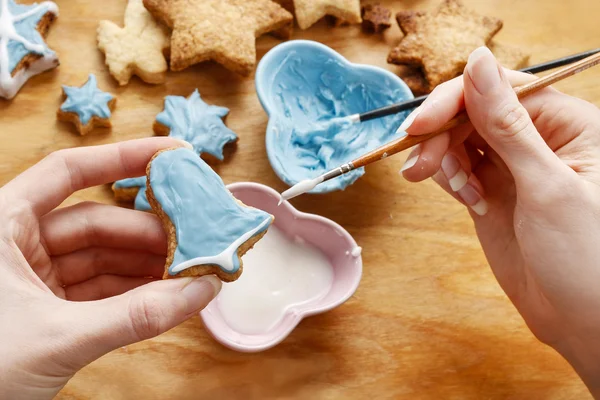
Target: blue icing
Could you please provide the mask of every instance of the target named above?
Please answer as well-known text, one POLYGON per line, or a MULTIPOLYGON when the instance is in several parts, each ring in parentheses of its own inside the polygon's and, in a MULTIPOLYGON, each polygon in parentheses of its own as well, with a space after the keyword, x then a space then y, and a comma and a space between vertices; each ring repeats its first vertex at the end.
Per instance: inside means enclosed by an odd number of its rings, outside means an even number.
MULTIPOLYGON (((152 161, 150 169, 150 182, 154 196, 175 227, 177 236, 177 246, 172 263, 168 272, 173 275, 173 268, 180 264, 195 258, 216 256, 229 248, 231 244, 247 233, 263 225, 265 226, 254 235, 261 233, 268 228, 271 217, 268 213, 257 209, 241 206, 230 193, 219 176, 192 150, 182 148, 161 153, 152 161)), ((233 270, 226 270, 223 265, 218 265, 226 272, 236 272, 240 265, 235 249, 232 259, 233 270)))
MULTIPOLYGON (((33 52, 39 54, 55 54, 46 44, 43 38, 37 30, 37 26, 44 15, 49 11, 55 10, 55 5, 49 3, 25 5, 17 4, 12 0, 8 0, 7 4, 9 13, 12 17, 17 19, 13 24, 16 34, 30 43, 37 45, 38 49, 32 48, 28 48, 19 40, 10 39, 7 46, 8 50, 8 68, 11 73, 14 69, 25 56, 33 52), (24 13, 29 14, 23 17, 24 13)), ((2 14, 4 10, 0 8, 0 19, 2 19, 2 14)))
MULTIPOLYGON (((280 178, 290 186, 306 179, 312 179, 394 139, 401 136, 396 131, 408 112, 357 124, 336 120, 336 118, 352 115, 395 103, 412 97, 411 92, 399 78, 384 70, 375 67, 350 64, 337 53, 323 45, 306 41, 294 41, 281 45, 262 59, 257 76, 257 86, 260 99, 270 118, 267 130, 267 150, 272 167, 280 178)), ((315 187, 312 193, 321 193, 345 189, 365 173, 363 167, 315 187)))
POLYGON ((227 108, 206 104, 201 98, 197 88, 188 99, 181 96, 166 96, 164 111, 157 115, 156 120, 170 129, 169 136, 185 140, 190 143, 199 154, 208 153, 223 161, 223 148, 226 144, 237 140, 237 135, 224 124, 222 119, 230 112, 227 108))
POLYGON ((88 123, 93 116, 105 119, 111 117, 111 112, 108 103, 114 98, 111 94, 98 90, 96 77, 91 73, 87 82, 81 87, 76 87, 62 86, 67 97, 60 109, 65 112, 73 112, 77 114, 84 125, 88 123))
POLYGON ((114 187, 117 188, 132 188, 136 187, 140 189, 139 190, 136 196, 134 204, 134 208, 137 210, 146 211, 150 211, 151 207, 148 201, 146 194, 146 175, 141 177, 123 179, 115 182, 114 187))

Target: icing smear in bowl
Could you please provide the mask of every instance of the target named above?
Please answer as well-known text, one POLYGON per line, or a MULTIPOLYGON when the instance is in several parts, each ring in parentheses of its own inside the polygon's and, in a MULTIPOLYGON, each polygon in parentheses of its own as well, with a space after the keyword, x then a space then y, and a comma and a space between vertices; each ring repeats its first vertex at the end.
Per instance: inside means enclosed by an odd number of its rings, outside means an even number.
MULTIPOLYGON (((265 55, 259 64, 256 74, 256 87, 261 104, 269 116, 266 137, 266 144, 269 161, 277 175, 290 186, 307 179, 312 179, 400 136, 396 130, 407 116, 406 112, 370 121, 354 124, 341 118, 413 98, 411 91, 399 77, 388 71, 378 67, 351 63, 329 47, 313 41, 296 40, 284 43, 275 47, 265 55)), ((365 169, 361 168, 315 187, 311 193, 323 193, 344 189, 364 174, 365 169)))
POLYGON ((280 198, 278 193, 269 187, 252 183, 239 183, 227 186, 234 196, 249 206, 259 208, 275 216, 275 220, 265 236, 243 257, 244 271, 237 281, 224 284, 221 293, 200 313, 205 326, 214 338, 227 347, 241 352, 259 352, 275 346, 287 337, 304 317, 325 312, 342 304, 356 291, 362 275, 362 260, 359 247, 347 231, 332 221, 316 215, 301 213, 287 202, 277 207, 280 198))

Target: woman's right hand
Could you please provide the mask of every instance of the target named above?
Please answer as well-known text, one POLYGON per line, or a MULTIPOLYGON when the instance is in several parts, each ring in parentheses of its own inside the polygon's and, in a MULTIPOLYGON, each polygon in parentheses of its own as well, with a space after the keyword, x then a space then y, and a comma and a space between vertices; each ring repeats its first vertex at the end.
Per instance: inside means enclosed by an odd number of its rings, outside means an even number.
POLYGON ((439 86, 405 124, 410 135, 425 134, 439 128, 465 107, 471 123, 435 137, 414 149, 402 170, 405 179, 416 182, 432 177, 444 190, 468 207, 485 254, 498 281, 537 338, 556 349, 569 361, 596 397, 600 398, 600 261, 600 110, 592 104, 548 88, 524 98, 519 102, 512 88, 535 79, 532 75, 503 70, 487 48, 480 48, 471 55, 463 76, 439 86))

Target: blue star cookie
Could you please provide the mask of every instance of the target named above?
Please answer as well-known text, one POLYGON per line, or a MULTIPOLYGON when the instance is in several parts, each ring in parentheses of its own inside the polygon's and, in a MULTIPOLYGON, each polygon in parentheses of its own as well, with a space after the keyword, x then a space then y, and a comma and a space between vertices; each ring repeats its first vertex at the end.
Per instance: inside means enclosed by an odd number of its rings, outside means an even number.
POLYGON ((58 7, 54 2, 46 1, 39 4, 24 5, 18 4, 11 0, 0 0, 0 96, 9 99, 13 98, 27 80, 33 76, 58 66, 58 57, 47 45, 44 40, 50 25, 58 15, 58 7))
POLYGON ((237 141, 237 135, 223 123, 223 119, 229 112, 228 108, 206 104, 201 98, 197 89, 187 98, 180 96, 166 96, 164 110, 157 115, 154 127, 155 134, 166 135, 189 142, 200 155, 207 154, 219 160, 224 160, 223 148, 226 144, 237 141))
POLYGON ((111 94, 98 89, 96 77, 91 73, 87 82, 82 87, 77 87, 63 86, 63 94, 66 98, 64 102, 61 106, 57 114, 58 119, 64 121, 73 123, 81 135, 85 135, 96 127, 111 127, 110 118, 116 102, 116 98, 111 94))

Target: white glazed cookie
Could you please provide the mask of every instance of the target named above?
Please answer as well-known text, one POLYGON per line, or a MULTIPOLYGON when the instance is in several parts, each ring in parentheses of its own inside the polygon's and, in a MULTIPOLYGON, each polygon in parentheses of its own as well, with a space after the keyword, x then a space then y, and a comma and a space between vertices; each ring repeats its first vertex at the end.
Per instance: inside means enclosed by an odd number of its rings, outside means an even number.
POLYGON ((56 67, 59 63, 56 53, 49 49, 44 40, 50 25, 58 15, 58 7, 54 2, 46 1, 39 4, 23 5, 15 3, 14 0, 0 0, 0 97, 11 99, 15 96, 27 80, 33 76, 56 67))
POLYGON ((156 84, 164 82, 167 69, 165 54, 169 48, 170 40, 167 28, 159 24, 144 7, 142 0, 129 0, 125 13, 124 29, 107 20, 100 21, 97 32, 98 47, 105 55, 110 72, 120 85, 126 85, 134 73, 147 83, 156 84))

